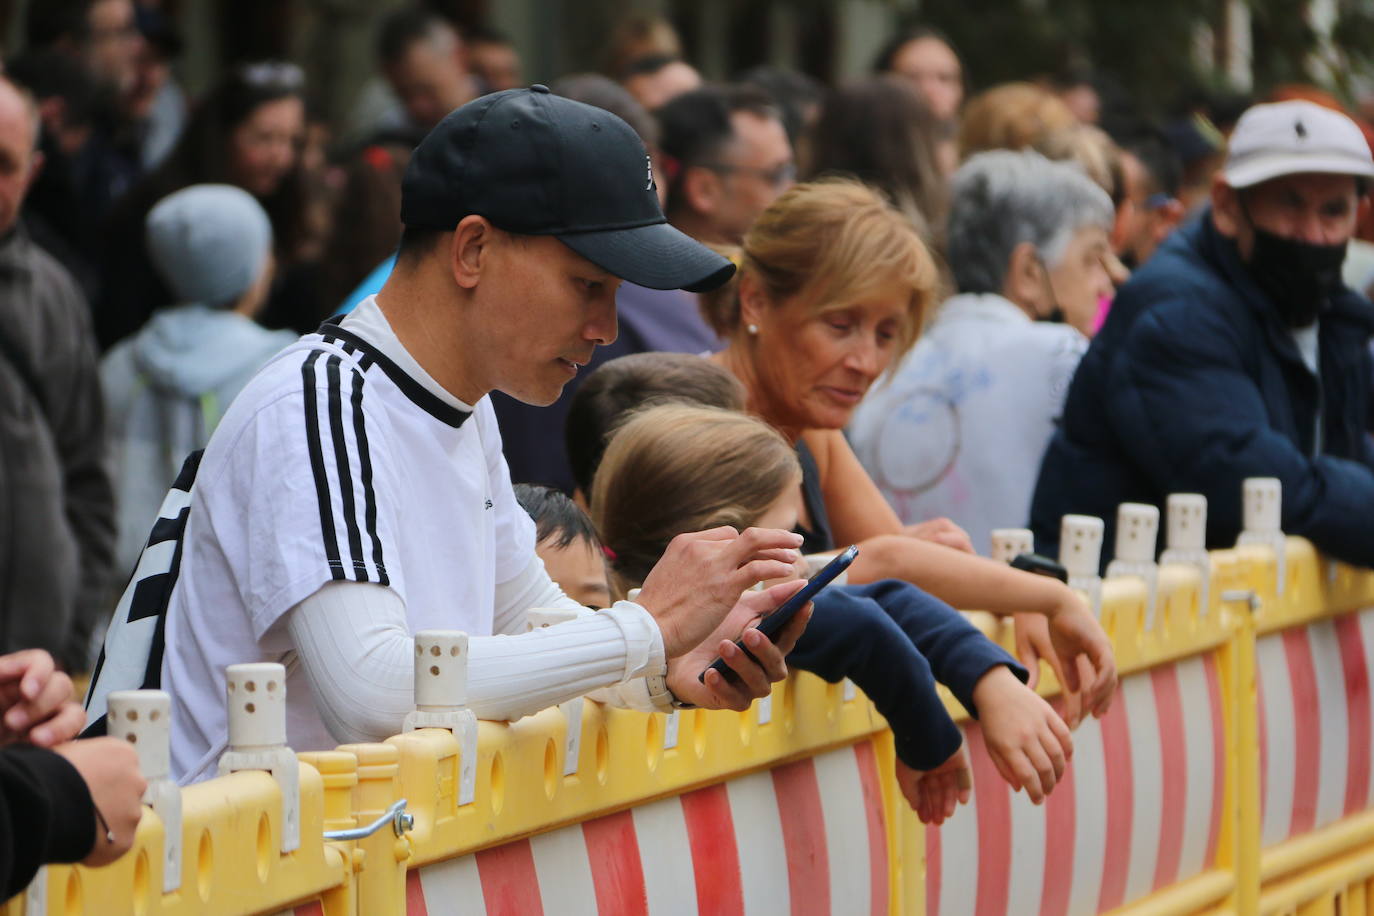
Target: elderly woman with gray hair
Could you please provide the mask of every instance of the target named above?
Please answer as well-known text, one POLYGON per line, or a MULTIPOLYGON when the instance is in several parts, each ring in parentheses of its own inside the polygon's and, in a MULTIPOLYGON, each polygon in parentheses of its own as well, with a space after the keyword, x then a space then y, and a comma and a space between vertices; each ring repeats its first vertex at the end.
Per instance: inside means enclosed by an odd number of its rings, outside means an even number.
POLYGON ((1036 152, 989 151, 972 156, 953 177, 946 255, 959 293, 942 304, 924 337, 859 406, 848 432, 858 457, 904 523, 945 515, 964 528, 977 548, 987 550, 993 528, 1019 526, 1026 521, 1038 467, 1077 364, 1083 353, 1100 298, 1113 292, 1103 262, 1115 214, 1109 196, 1073 164, 1050 161, 1036 152))

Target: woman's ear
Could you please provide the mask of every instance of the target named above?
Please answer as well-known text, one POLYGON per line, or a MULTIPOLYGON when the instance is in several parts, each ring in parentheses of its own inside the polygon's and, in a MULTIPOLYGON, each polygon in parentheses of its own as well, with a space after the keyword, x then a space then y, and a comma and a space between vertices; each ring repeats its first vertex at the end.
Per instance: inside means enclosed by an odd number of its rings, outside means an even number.
POLYGON ((1011 252, 1001 294, 1033 318, 1038 318, 1049 309, 1046 292, 1047 287, 1043 263, 1032 242, 1020 242, 1011 252))
POLYGON ((739 279, 738 297, 740 310, 740 323, 742 328, 759 325, 768 309, 768 298, 756 276, 748 272, 741 272, 739 279))

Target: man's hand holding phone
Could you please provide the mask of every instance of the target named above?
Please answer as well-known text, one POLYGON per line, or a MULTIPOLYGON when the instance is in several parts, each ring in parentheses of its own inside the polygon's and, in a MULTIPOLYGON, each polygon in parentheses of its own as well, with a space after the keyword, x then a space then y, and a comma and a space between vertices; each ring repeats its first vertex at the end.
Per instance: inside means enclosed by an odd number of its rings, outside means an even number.
POLYGON ((680 701, 707 708, 746 710, 754 700, 769 695, 772 683, 787 677, 786 657, 805 628, 812 609, 809 601, 771 641, 755 625, 806 586, 802 579, 778 584, 760 592, 745 592, 717 629, 697 647, 669 661, 667 681, 669 688, 680 701), (734 675, 730 680, 709 666, 719 657, 734 675), (748 654, 734 644, 740 639, 748 649, 748 654))

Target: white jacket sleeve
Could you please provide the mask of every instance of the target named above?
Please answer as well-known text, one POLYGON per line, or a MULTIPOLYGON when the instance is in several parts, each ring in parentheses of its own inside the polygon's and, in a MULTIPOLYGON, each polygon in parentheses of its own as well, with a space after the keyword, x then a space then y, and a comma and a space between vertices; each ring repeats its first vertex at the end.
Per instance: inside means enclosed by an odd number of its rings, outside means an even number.
MULTIPOLYGON (((294 607, 287 615, 287 627, 301 667, 313 693, 318 710, 332 736, 341 742, 376 741, 400 732, 405 715, 413 708, 413 639, 407 624, 404 603, 392 589, 369 583, 331 582, 294 607)), ((563 625, 524 633, 470 638, 468 688, 470 706, 481 719, 516 719, 596 689, 646 675, 662 674, 666 667, 658 625, 640 605, 620 601, 610 609, 584 615, 563 625)))

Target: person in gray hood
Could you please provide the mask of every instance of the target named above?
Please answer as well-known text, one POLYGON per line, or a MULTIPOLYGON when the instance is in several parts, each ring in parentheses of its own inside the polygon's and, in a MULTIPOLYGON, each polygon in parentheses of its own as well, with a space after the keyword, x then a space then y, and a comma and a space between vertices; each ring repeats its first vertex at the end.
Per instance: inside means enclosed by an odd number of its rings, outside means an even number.
POLYGON ((146 224, 147 244, 152 260, 180 304, 155 314, 138 333, 114 347, 101 363, 101 378, 107 400, 118 511, 117 568, 123 577, 132 571, 166 491, 189 452, 202 448, 235 395, 270 357, 297 338, 291 331, 268 331, 253 320, 267 299, 272 273, 272 227, 266 212, 251 194, 235 186, 206 184, 189 187, 162 199, 149 213, 146 224))

